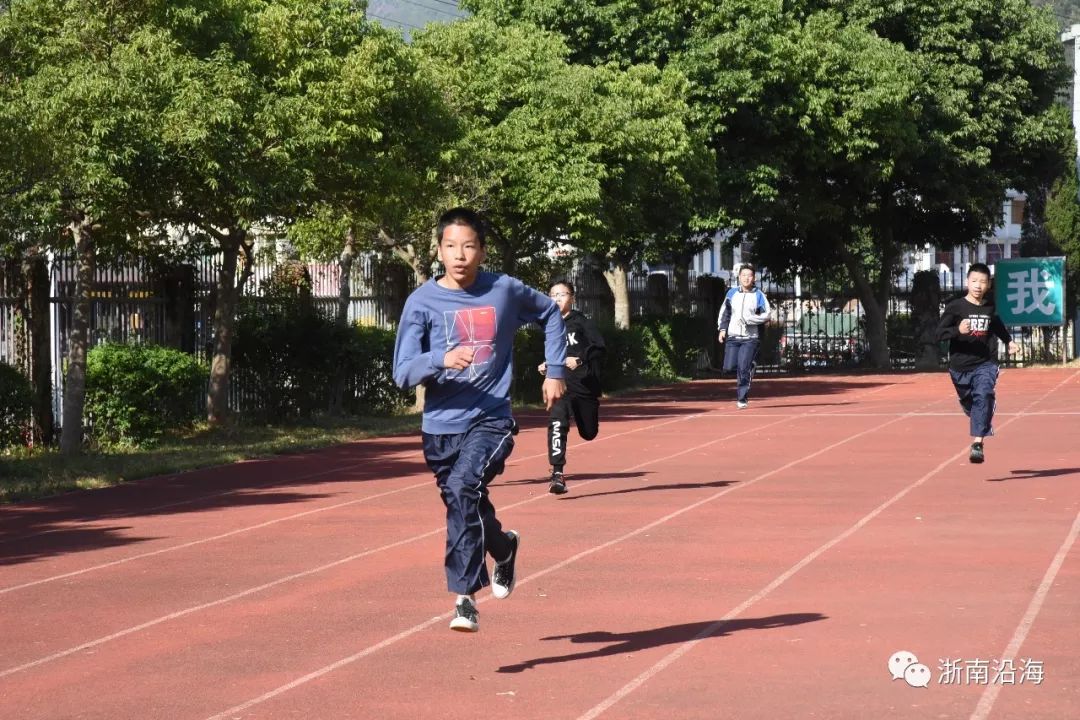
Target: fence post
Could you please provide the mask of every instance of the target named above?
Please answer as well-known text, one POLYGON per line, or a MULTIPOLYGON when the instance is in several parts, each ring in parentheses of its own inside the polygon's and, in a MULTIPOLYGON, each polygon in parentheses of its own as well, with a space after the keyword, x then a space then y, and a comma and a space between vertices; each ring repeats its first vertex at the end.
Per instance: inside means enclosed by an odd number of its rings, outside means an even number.
POLYGON ((937 370, 940 363, 940 349, 936 335, 940 317, 940 302, 941 290, 937 274, 932 271, 920 271, 914 275, 911 291, 912 323, 915 336, 916 351, 915 366, 917 370, 937 370))
POLYGON ((1078 306, 1072 326, 1074 346, 1074 359, 1080 359, 1080 308, 1078 306))
POLYGON ((654 316, 669 316, 671 308, 667 274, 654 273, 647 276, 646 283, 646 314, 654 316))

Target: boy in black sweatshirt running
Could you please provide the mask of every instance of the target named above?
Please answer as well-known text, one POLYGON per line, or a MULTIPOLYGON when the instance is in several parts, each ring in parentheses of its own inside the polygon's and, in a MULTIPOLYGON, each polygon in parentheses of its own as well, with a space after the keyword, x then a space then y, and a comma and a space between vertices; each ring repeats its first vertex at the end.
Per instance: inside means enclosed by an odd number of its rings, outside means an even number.
MULTIPOLYGON (((567 490, 563 473, 566 460, 566 444, 571 413, 574 418, 580 437, 588 442, 598 435, 599 401, 601 395, 600 370, 606 349, 603 338, 593 321, 583 313, 573 309, 574 289, 569 281, 559 281, 552 284, 549 294, 558 307, 566 326, 566 394, 552 407, 548 427, 548 453, 551 470, 549 493, 564 494, 567 490)), ((537 368, 542 375, 546 374, 546 362, 537 368)))
POLYGON ((970 434, 973 439, 969 455, 970 463, 981 463, 984 459, 983 440, 993 434, 992 423, 995 406, 995 388, 999 372, 996 360, 998 339, 1008 344, 1009 352, 1017 353, 1017 346, 1001 319, 996 314, 990 298, 991 277, 989 267, 981 262, 970 265, 967 277, 967 293, 964 297, 953 300, 946 306, 939 325, 938 340, 949 340, 949 372, 964 412, 970 419, 970 434))

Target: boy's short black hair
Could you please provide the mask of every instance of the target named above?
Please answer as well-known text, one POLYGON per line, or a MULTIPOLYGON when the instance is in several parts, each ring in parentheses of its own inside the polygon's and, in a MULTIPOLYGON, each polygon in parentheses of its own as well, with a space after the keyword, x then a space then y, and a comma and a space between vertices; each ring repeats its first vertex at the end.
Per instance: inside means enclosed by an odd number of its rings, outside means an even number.
POLYGON ((444 212, 439 218, 436 230, 437 242, 441 244, 445 228, 452 225, 460 225, 469 227, 474 230, 481 247, 486 247, 486 224, 480 214, 470 208, 462 207, 455 207, 444 212))
POLYGON ((549 287, 549 291, 558 285, 562 285, 566 287, 571 295, 575 295, 575 289, 573 284, 569 280, 563 279, 559 279, 550 283, 549 287))
POLYGON ((966 275, 969 276, 974 272, 985 274, 987 277, 991 277, 991 272, 988 264, 977 262, 971 264, 966 275))
POLYGON ((743 263, 739 268, 738 272, 740 275, 743 270, 747 269, 756 274, 756 269, 752 264, 748 263, 743 263))

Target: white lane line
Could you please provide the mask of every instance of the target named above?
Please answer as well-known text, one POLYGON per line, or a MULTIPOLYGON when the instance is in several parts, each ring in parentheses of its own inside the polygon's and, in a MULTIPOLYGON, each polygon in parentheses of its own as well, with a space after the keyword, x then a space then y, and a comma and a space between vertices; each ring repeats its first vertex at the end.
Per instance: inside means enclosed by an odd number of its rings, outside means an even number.
MULTIPOLYGON (((445 526, 440 526, 423 533, 345 557, 320 566, 286 576, 233 594, 219 599, 177 611, 49 655, 27 663, 0 671, 1 678, 66 657, 75 653, 104 644, 160 624, 220 605, 299 579, 310 576, 358 559, 389 550, 445 532, 445 526)), ((643 464, 628 468, 624 472, 682 455, 700 448, 757 431, 784 421, 776 422, 747 429, 711 440, 697 447, 683 450, 666 457, 654 459, 643 464)), ((546 493, 502 507, 507 510, 537 501, 551 499, 546 493)), ((603 477, 578 483, 579 488, 596 482, 600 482, 603 477)))
MULTIPOLYGON (((946 467, 968 453, 966 448, 948 458, 931 471, 900 491, 866 515, 842 533, 810 553, 754 595, 702 631, 694 638, 681 645, 603 701, 580 716, 577 720, 592 720, 629 695, 650 679, 675 662, 703 640, 715 633, 727 622, 736 617, 776 589, 818 557, 862 528, 886 509, 923 484, 946 467)), ((1079 371, 1027 405, 1025 410, 1040 402, 1079 374, 1079 371)), ((1023 411, 1001 424, 1002 428, 1025 415, 1023 411)))
MULTIPOLYGON (((208 608, 216 606, 298 579, 380 552, 391 549, 444 532, 445 528, 442 526, 415 536, 343 558, 325 565, 278 579, 234 594, 227 597, 175 612, 79 645, 21 665, 0 671, 0 678, 15 674, 140 631, 208 608)), ((626 472, 670 459, 715 444, 786 422, 787 417, 776 421, 730 434, 662 458, 656 458, 620 471, 626 472)), ((709 415, 709 413, 703 413, 621 433, 626 434, 709 415)), ((548 498, 547 494, 538 496, 505 506, 506 510, 548 498)), ((896 386, 896 384, 876 388, 856 396, 871 394, 896 386)), ((601 481, 603 477, 578 483, 579 488, 601 481)), ((809 417, 815 414, 812 410, 799 417, 809 417)), ((727 490, 714 495, 713 499, 725 495, 727 490)), ((892 420, 878 427, 883 427, 897 420, 892 420)), ((535 458, 547 453, 538 453, 535 458)))
MULTIPOLYGON (((852 440, 898 422, 904 418, 896 418, 846 438, 740 484, 726 488, 623 535, 580 552, 566 559, 521 579, 517 585, 523 585, 563 568, 581 559, 637 536, 684 514, 698 508, 742 487, 747 487, 757 482, 831 450, 852 440)), ((207 720, 224 720, 251 707, 262 703, 369 655, 398 641, 409 637, 429 627, 438 621, 447 619, 453 614, 449 612, 403 631, 392 637, 305 675, 290 682, 213 716, 207 720)), ((684 450, 662 458, 658 458, 627 468, 623 472, 637 469, 689 453, 731 438, 718 438, 698 446, 684 450)), ((478 604, 489 600, 493 597, 489 594, 479 599, 478 604)), ((758 428, 746 432, 757 432, 758 428)))
MULTIPOLYGON (((46 577, 16 585, 0 588, 0 595, 120 565, 137 560, 152 557, 222 539, 314 514, 341 508, 420 488, 427 488, 433 485, 431 479, 404 487, 348 501, 285 516, 261 523, 232 530, 228 532, 138 554, 64 573, 46 577)), ((592 444, 647 430, 653 430, 671 424, 698 418, 710 413, 704 413, 685 416, 622 432, 607 435, 592 442, 592 444)), ((521 458, 525 460, 546 456, 546 451, 521 458)), ((576 443, 570 448, 576 448, 585 443, 576 443)), ((307 478, 325 473, 320 472, 307 478)))
MULTIPOLYGON (((1069 552, 1080 534, 1080 514, 1079 512, 1069 532, 1055 555, 1043 577, 1010 641, 1000 657, 1004 659, 1012 659, 1016 658, 1036 619, 1069 552)), ((983 692, 969 720, 985 720, 989 715, 1000 692, 1002 685, 998 683, 990 683, 983 692)))

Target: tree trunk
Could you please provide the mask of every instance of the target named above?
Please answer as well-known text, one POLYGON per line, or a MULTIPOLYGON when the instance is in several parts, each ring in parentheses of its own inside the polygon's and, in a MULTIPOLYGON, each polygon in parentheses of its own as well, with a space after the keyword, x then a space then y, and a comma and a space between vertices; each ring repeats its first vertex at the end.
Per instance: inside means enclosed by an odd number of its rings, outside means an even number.
POLYGON ((614 321, 617 328, 626 329, 630 328, 631 312, 628 279, 628 265, 620 261, 615 261, 611 269, 604 271, 604 276, 614 297, 614 321))
POLYGON ((866 322, 866 335, 869 346, 871 365, 877 369, 887 369, 891 367, 886 327, 886 313, 890 283, 891 260, 887 252, 883 253, 881 275, 878 279, 877 289, 867 276, 865 268, 861 261, 850 252, 845 250, 844 255, 845 264, 856 288, 857 294, 865 312, 866 322), (885 289, 885 296, 883 300, 878 296, 883 285, 885 289))
POLYGON ((348 321, 348 313, 351 296, 351 273, 356 253, 356 237, 355 230, 351 225, 346 233, 344 247, 339 257, 339 278, 338 301, 336 320, 340 325, 346 325, 348 321))
POLYGON ((31 251, 24 257, 23 274, 29 297, 31 350, 30 355, 30 372, 33 389, 33 408, 34 416, 33 439, 36 444, 50 445, 53 441, 54 421, 52 398, 52 375, 51 362, 52 336, 50 330, 50 277, 45 257, 38 251, 31 251))
POLYGON ((207 420, 213 425, 220 425, 227 419, 231 362, 231 350, 235 332, 236 310, 240 289, 251 273, 249 262, 238 283, 236 275, 239 256, 245 245, 247 235, 245 230, 233 227, 219 238, 223 254, 223 260, 217 283, 217 299, 214 318, 214 346, 211 364, 207 400, 207 420))
MULTIPOLYGON (((423 257, 417 252, 415 244, 411 242, 403 244, 397 241, 384 230, 380 229, 378 234, 381 241, 386 247, 390 248, 397 257, 402 260, 412 269, 415 286, 419 287, 425 283, 431 278, 430 265, 428 261, 429 256, 423 257)), ((415 401, 414 409, 418 412, 422 411, 424 406, 425 390, 424 385, 415 387, 415 401)))
POLYGON ((493 234, 491 238, 498 249, 499 253, 499 272, 507 275, 514 276, 516 272, 517 258, 515 253, 513 244, 500 235, 493 234))
POLYGON ((690 315, 692 308, 692 297, 689 278, 690 270, 690 258, 679 256, 675 261, 673 265, 672 310, 677 314, 690 315))
POLYGON ((379 237, 383 244, 392 251, 394 255, 405 262, 413 271, 415 286, 418 287, 426 282, 431 278, 430 263, 417 252, 415 244, 411 242, 403 244, 398 242, 383 230, 379 230, 379 237))
MULTIPOLYGON (((335 321, 343 330, 348 328, 348 312, 352 296, 351 283, 351 274, 356 254, 356 236, 354 227, 350 226, 345 235, 343 248, 338 260, 339 274, 338 300, 335 321)), ((340 416, 344 414, 344 399, 348 386, 349 377, 346 366, 342 365, 335 369, 327 407, 328 413, 333 416, 340 416)))
POLYGON ((72 320, 63 396, 60 448, 61 455, 74 455, 81 452, 84 428, 83 422, 86 388, 86 357, 88 349, 90 316, 92 305, 90 294, 95 271, 95 253, 90 219, 81 214, 69 224, 69 228, 75 241, 77 269, 75 291, 72 301, 72 320))
POLYGON ((941 292, 938 274, 931 269, 915 273, 911 291, 912 329, 914 337, 915 357, 914 362, 916 370, 938 370, 940 365, 940 350, 937 333, 940 317, 940 302, 941 292))
POLYGON ((29 375, 31 364, 30 353, 30 314, 28 284, 22 271, 22 264, 16 257, 3 261, 0 287, 6 286, 11 289, 8 294, 15 297, 13 308, 13 320, 8 362, 24 374, 29 375))

